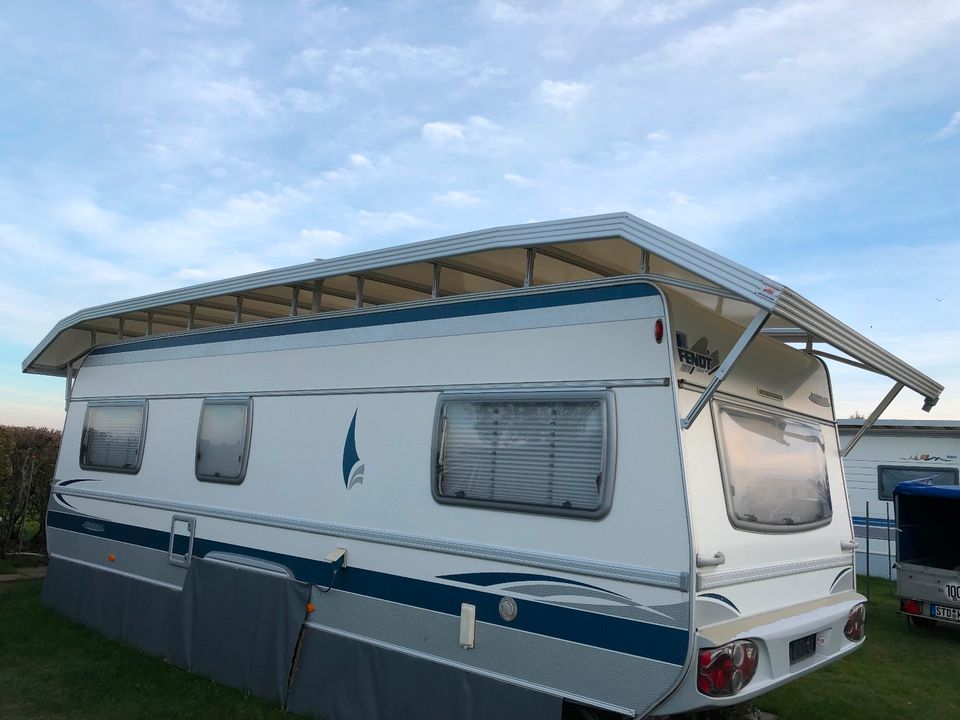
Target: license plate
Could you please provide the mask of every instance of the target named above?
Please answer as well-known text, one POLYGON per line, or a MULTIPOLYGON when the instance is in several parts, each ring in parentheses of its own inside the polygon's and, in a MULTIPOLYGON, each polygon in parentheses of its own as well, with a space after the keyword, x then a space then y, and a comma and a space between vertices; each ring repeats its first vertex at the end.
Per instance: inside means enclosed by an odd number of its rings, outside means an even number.
POLYGON ((955 621, 960 621, 960 608, 947 607, 938 605, 930 605, 930 614, 933 618, 955 621))
POLYGON ((810 635, 791 641, 789 645, 789 661, 791 665, 812 655, 816 652, 816 646, 817 634, 815 633, 810 635))

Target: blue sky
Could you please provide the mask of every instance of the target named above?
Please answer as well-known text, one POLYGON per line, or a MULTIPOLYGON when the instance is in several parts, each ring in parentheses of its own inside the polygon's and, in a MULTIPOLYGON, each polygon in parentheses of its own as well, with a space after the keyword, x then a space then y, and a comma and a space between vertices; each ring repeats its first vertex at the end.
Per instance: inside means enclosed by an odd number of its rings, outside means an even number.
MULTIPOLYGON (((932 418, 960 418, 960 52, 960 2, 789 1, 746 5, 715 0, 563 2, 365 3, 110 0, 87 3, 6 3, 0 11, 0 423, 62 424, 62 380, 20 375, 20 362, 58 319, 82 307, 216 278, 501 224, 627 210, 767 274, 797 290, 948 387, 932 418)), ((888 381, 838 367, 833 385, 840 415, 869 411, 887 390, 888 381)), ((906 391, 887 417, 920 417, 920 398, 906 391)))

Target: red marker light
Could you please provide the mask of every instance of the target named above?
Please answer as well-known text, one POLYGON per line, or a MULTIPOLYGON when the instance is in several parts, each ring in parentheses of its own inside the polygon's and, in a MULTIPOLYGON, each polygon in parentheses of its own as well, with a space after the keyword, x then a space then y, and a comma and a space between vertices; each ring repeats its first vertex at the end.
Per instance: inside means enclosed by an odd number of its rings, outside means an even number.
POLYGON ((658 319, 655 323, 654 334, 656 343, 658 344, 662 343, 664 332, 664 325, 662 320, 658 319))

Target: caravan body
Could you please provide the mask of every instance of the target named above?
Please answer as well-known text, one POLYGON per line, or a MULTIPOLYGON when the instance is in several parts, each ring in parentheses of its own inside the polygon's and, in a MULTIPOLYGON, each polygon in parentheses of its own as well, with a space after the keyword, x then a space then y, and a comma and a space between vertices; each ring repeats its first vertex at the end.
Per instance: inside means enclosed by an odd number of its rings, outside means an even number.
MULTIPOLYGON (((893 489, 900 481, 923 480, 935 485, 960 485, 960 421, 946 421, 880 420, 865 433, 858 443, 844 459, 844 468, 848 486, 852 516, 858 544, 856 553, 857 571, 864 574, 868 571, 867 554, 869 533, 869 574, 892 579, 897 571, 892 565, 896 558, 896 531, 894 525, 893 489)), ((837 422, 842 444, 848 441, 865 421, 859 419, 841 420, 837 422)))
MULTIPOLYGON (((855 651, 863 637, 862 599, 853 587, 853 537, 827 371, 820 359, 759 331, 808 322, 850 354, 863 339, 813 308, 775 311, 789 291, 723 261, 630 216, 605 216, 460 236, 311 267, 323 282, 303 283, 307 270, 247 278, 69 318, 29 359, 26 369, 39 369, 95 332, 81 356, 68 358, 69 413, 47 520, 52 561, 44 598, 62 612, 186 667, 258 693, 298 712, 335 717, 552 717, 566 704, 626 716, 670 713, 743 701, 855 651), (200 314, 212 319, 230 292, 237 302, 234 320, 197 327, 200 314), (265 318, 280 287, 288 289, 289 317, 265 318), (730 280, 755 287, 739 296, 716 281, 730 280), (117 318, 112 342, 103 342, 104 318, 117 318), (698 252, 700 279, 682 268, 698 252), (636 244, 636 227, 659 253, 636 244), (181 313, 187 327, 161 326, 181 313)), ((933 401, 940 388, 884 352, 883 367, 933 401)))

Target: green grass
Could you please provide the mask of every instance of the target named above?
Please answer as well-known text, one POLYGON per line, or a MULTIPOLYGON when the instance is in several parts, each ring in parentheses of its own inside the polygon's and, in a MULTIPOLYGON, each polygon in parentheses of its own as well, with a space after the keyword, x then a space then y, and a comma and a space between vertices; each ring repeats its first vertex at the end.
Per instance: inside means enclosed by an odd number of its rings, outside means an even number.
POLYGON ((64 619, 42 606, 39 599, 41 582, 31 580, 0 583, 0 718, 40 720, 110 720, 174 718, 275 719, 289 720, 294 717, 254 697, 181 670, 64 619))
MULTIPOLYGON (((868 609, 867 638, 863 647, 851 656, 757 699, 756 706, 779 716, 781 720, 813 720, 839 718, 846 720, 890 720, 960 718, 960 628, 940 625, 931 629, 907 628, 903 617, 897 614, 898 601, 890 592, 890 582, 873 578, 868 609)), ((862 577, 857 584, 860 592, 865 593, 865 581, 862 577)))

